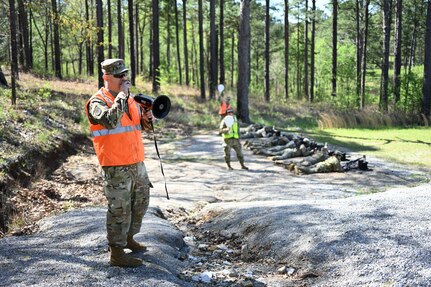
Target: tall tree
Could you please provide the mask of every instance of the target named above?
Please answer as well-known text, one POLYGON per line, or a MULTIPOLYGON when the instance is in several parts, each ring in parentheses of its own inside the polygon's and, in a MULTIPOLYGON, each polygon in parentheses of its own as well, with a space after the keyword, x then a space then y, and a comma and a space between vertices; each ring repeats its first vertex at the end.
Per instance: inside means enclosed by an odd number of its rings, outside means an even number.
POLYGON ((152 40, 153 46, 153 50, 152 48, 153 56, 152 55, 153 60, 152 62, 153 64, 152 87, 153 93, 157 94, 160 88, 160 58, 159 35, 159 0, 152 0, 152 25, 153 42, 152 40))
POLYGON ((314 95, 315 75, 315 44, 316 24, 316 0, 312 0, 312 18, 311 37, 310 58, 310 84, 309 101, 312 102, 314 101, 314 95))
POLYGON ((380 101, 379 106, 382 111, 388 111, 388 92, 389 74, 388 76, 389 70, 389 54, 391 24, 392 0, 382 0, 383 26, 382 24, 383 30, 383 42, 381 71, 380 97, 380 101))
POLYGON ((401 64, 402 66, 401 57, 402 35, 402 10, 403 0, 396 0, 396 10, 395 31, 394 54, 394 74, 393 78, 394 90, 394 98, 393 96, 394 109, 400 99, 401 77, 400 78, 401 70, 401 64))
MULTIPOLYGON (((91 45, 91 36, 87 36, 86 41, 86 57, 87 75, 93 76, 94 72, 94 65, 92 56, 91 45)), ((89 5, 88 1, 90 0, 85 0, 85 11, 86 19, 88 34, 90 34, 90 20, 89 5)))
POLYGON ((332 96, 336 97, 337 93, 337 47, 338 15, 338 0, 332 0, 332 9, 333 7, 332 14, 333 19, 332 26, 332 77, 332 96))
POLYGON ((424 49, 425 53, 424 58, 424 78, 422 92, 422 113, 430 119, 431 101, 431 0, 428 0, 427 9, 426 26, 425 41, 425 45, 424 49))
POLYGON ((103 31, 103 9, 102 0, 96 0, 96 9, 97 31, 97 52, 98 66, 97 64, 98 70, 98 84, 99 88, 103 86, 104 85, 103 74, 100 64, 104 59, 104 48, 103 44, 104 40, 103 31))
POLYGON ((16 104, 16 81, 19 77, 18 70, 17 39, 16 37, 17 33, 16 24, 16 19, 15 0, 9 0, 9 14, 10 36, 10 44, 11 66, 11 82, 12 94, 11 103, 14 107, 16 104))
POLYGON ((219 32, 220 41, 219 50, 219 66, 220 72, 219 83, 224 84, 225 84, 225 80, 224 53, 224 20, 225 22, 224 15, 224 0, 220 0, 219 3, 220 7, 219 32))
POLYGON ((139 66, 140 61, 139 52, 139 8, 139 2, 138 0, 135 4, 134 15, 134 27, 133 31, 135 34, 135 47, 134 51, 135 65, 135 75, 139 75, 139 66))
POLYGON ((112 58, 112 19, 111 4, 111 0, 107 0, 108 16, 107 26, 108 28, 108 58, 112 58))
POLYGON ((289 99, 289 45, 289 0, 284 0, 284 67, 284 93, 285 99, 289 99))
POLYGON ((308 0, 305 0, 305 20, 304 27, 305 25, 304 38, 304 85, 303 87, 304 91, 304 95, 306 99, 309 99, 309 87, 308 76, 309 78, 308 69, 308 64, 309 66, 308 59, 308 21, 309 23, 308 14, 308 0))
POLYGON ((356 13, 355 21, 356 19, 356 92, 357 106, 360 106, 360 95, 361 85, 360 87, 361 81, 361 67, 363 43, 360 22, 361 24, 360 14, 361 10, 360 5, 361 7, 360 2, 362 0, 356 0, 355 15, 356 13))
POLYGON ((200 84, 200 95, 202 99, 206 99, 205 90, 205 68, 204 70, 205 65, 204 50, 204 46, 203 39, 204 41, 203 24, 203 17, 202 0, 198 0, 198 10, 199 32, 199 62, 200 84))
POLYGON ((122 0, 117 0, 117 15, 118 35, 118 58, 124 59, 125 57, 124 38, 124 33, 122 19, 122 0))
POLYGON ((30 43, 29 26, 28 15, 27 11, 26 6, 23 0, 18 0, 19 21, 20 25, 19 26, 20 28, 21 38, 23 49, 23 68, 26 72, 33 68, 32 67, 33 63, 32 62, 31 48, 30 43))
POLYGON ((369 20, 369 10, 370 0, 365 0, 364 11, 364 24, 363 45, 362 51, 361 70, 361 94, 360 107, 362 110, 365 106, 365 88, 367 61, 366 62, 367 56, 368 42, 369 20))
POLYGON ((270 0, 266 0, 265 15, 265 51, 264 53, 265 63, 264 90, 265 88, 264 94, 264 98, 266 102, 270 102, 270 70, 269 72, 270 64, 270 50, 269 52, 270 44, 270 37, 269 33, 270 29, 270 16, 269 12, 270 8, 270 0))
POLYGON ((179 25, 178 8, 177 4, 178 6, 177 0, 175 0, 174 4, 175 12, 175 23, 176 41, 176 45, 177 55, 176 60, 177 58, 177 63, 179 79, 179 84, 182 85, 182 70, 180 53, 180 49, 179 32, 179 25))
POLYGON ((240 22, 239 27, 238 50, 238 70, 237 97, 237 112, 238 118, 242 121, 246 123, 250 123, 249 112, 249 105, 248 101, 249 97, 250 67, 250 0, 241 0, 240 7, 240 22))
POLYGON ((131 83, 134 87, 135 83, 136 71, 135 66, 136 68, 135 53, 135 46, 134 41, 135 43, 134 36, 134 16, 133 18, 134 13, 133 0, 128 0, 129 28, 129 38, 130 44, 129 42, 130 48, 129 46, 130 52, 130 69, 131 73, 130 74, 131 83))
POLYGON ((217 38, 215 12, 215 0, 210 0, 210 62, 209 85, 209 95, 210 99, 214 99, 215 97, 215 88, 217 80, 217 38))
POLYGON ((54 33, 54 64, 55 76, 60 79, 62 78, 61 65, 61 57, 60 59, 61 53, 60 48, 59 27, 59 17, 57 9, 57 0, 52 0, 53 25, 54 33))
POLYGON ((188 86, 190 84, 189 75, 188 54, 187 33, 187 11, 186 6, 187 0, 183 0, 183 39, 184 59, 185 77, 186 85, 188 86))

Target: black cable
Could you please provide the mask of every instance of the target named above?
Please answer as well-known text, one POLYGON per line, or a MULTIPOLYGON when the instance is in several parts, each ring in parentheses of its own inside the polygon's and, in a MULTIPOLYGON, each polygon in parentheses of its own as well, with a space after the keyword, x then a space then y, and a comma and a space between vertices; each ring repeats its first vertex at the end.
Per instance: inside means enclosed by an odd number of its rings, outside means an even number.
POLYGON ((168 200, 170 199, 169 196, 167 188, 166 178, 164 172, 162 164, 162 162, 158 148, 157 141, 156 142, 156 137, 154 129, 153 123, 151 120, 151 126, 153 133, 154 142, 157 154, 159 159, 161 172, 163 176, 164 180, 166 195, 166 196, 168 200))

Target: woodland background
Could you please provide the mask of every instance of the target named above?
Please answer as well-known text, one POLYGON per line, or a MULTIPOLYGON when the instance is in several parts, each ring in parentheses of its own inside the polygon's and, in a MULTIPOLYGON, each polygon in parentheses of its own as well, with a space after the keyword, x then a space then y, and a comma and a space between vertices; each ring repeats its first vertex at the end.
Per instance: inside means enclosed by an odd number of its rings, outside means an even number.
MULTIPOLYGON (((217 99, 216 86, 224 83, 228 93, 235 94, 238 117, 245 122, 250 122, 249 102, 274 102, 281 106, 293 101, 316 103, 331 107, 333 111, 358 114, 368 111, 365 115, 390 115, 389 120, 378 122, 382 125, 413 124, 429 125, 431 101, 431 1, 417 0, 334 0, 320 1, 321 8, 316 8, 316 0, 252 1, 216 0, 170 0, 166 1, 152 0, 72 0, 68 1, 14 0, 1 0, 0 5, 0 62, 6 71, 10 71, 10 92, 1 92, 11 97, 11 103, 15 106, 17 98, 15 86, 21 71, 64 79, 84 79, 98 77, 99 87, 102 83, 100 63, 105 58, 124 58, 130 69, 130 78, 134 86, 136 79, 151 81, 153 94, 157 94, 163 85, 177 84, 198 88, 201 99, 217 99)), ((356 115, 356 120, 351 121, 351 125, 368 125, 356 115)))

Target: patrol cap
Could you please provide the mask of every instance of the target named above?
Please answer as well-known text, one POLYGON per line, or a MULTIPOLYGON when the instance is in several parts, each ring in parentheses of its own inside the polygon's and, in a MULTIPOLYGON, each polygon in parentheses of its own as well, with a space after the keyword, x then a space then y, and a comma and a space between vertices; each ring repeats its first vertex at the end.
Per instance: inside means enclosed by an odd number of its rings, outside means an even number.
POLYGON ((116 75, 124 73, 128 71, 128 68, 126 68, 125 64, 123 59, 108 59, 104 61, 101 64, 102 71, 106 74, 116 75))

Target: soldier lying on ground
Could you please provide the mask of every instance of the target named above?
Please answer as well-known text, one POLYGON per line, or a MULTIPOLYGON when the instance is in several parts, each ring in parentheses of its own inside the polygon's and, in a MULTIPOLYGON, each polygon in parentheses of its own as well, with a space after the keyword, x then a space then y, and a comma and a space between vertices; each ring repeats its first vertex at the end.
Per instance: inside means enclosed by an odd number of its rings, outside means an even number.
POLYGON ((302 157, 310 155, 315 151, 313 150, 312 150, 308 147, 307 147, 303 144, 301 144, 299 148, 289 149, 285 149, 281 155, 279 155, 272 157, 272 159, 273 161, 278 160, 282 160, 295 157, 302 157))
POLYGON ((297 174, 305 174, 320 173, 337 172, 341 172, 342 170, 340 162, 341 160, 342 155, 339 153, 337 153, 325 160, 314 165, 307 167, 308 166, 303 166, 295 165, 294 170, 296 175, 297 174))
POLYGON ((314 165, 325 160, 329 158, 329 153, 327 148, 323 148, 319 151, 317 151, 313 153, 313 154, 300 159, 296 159, 296 160, 291 158, 286 160, 275 160, 275 163, 279 165, 283 165, 287 170, 293 171, 296 165, 306 167, 313 165, 314 165))

